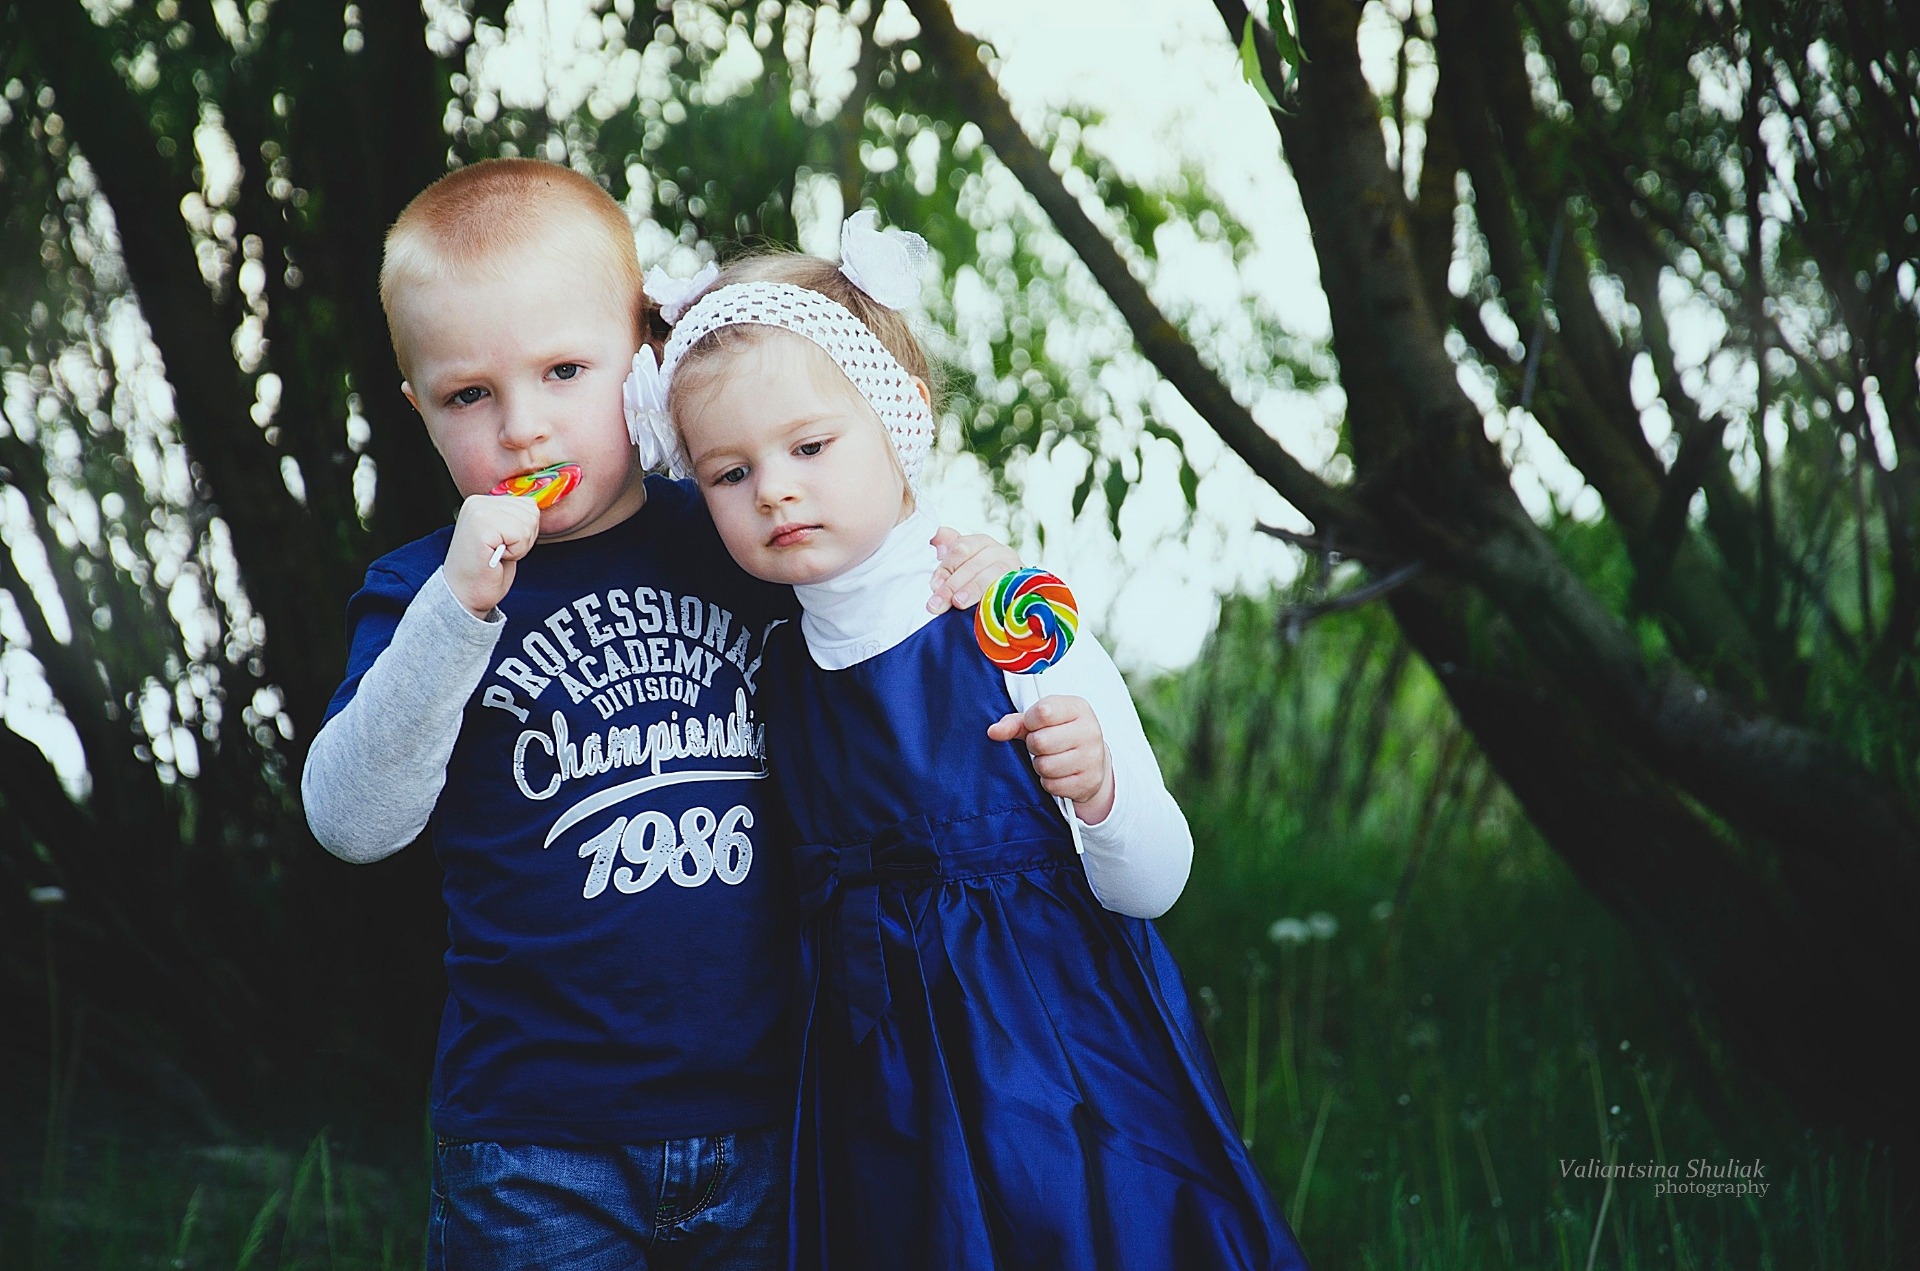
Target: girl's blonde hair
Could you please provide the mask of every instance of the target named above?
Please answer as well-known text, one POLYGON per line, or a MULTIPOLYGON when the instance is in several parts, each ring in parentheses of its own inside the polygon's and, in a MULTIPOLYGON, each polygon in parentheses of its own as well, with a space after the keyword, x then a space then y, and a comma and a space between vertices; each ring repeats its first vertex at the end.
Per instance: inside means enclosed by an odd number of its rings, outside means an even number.
MULTIPOLYGON (((932 365, 905 315, 876 301, 847 278, 836 263, 817 257, 793 252, 777 251, 757 253, 736 259, 723 269, 708 291, 734 284, 754 282, 783 283, 815 291, 839 303, 873 333, 909 374, 928 385, 929 405, 937 408, 937 389, 932 365)), ((750 324, 722 327, 701 338, 688 349, 674 368, 669 391, 669 411, 677 421, 683 405, 710 388, 719 371, 705 365, 720 355, 745 351, 779 328, 750 324)))

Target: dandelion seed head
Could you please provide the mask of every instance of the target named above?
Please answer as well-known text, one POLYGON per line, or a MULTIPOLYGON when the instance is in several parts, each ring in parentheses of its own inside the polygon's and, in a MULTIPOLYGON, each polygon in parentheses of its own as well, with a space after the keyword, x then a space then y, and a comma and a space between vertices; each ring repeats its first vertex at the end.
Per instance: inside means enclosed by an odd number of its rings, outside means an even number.
POLYGON ((1307 924, 1296 918, 1286 917, 1277 920, 1271 924, 1268 930, 1268 937, 1274 944, 1293 945, 1303 944, 1312 936, 1307 924))

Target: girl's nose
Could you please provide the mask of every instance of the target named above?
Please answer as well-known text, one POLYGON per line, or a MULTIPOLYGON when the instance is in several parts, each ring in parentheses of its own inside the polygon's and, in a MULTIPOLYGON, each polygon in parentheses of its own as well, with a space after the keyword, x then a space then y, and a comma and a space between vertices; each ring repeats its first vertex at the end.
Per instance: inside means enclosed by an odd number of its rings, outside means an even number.
POLYGON ((793 475, 784 465, 762 465, 758 472, 755 491, 759 504, 763 510, 771 510, 797 498, 799 493, 798 483, 792 479, 793 475))

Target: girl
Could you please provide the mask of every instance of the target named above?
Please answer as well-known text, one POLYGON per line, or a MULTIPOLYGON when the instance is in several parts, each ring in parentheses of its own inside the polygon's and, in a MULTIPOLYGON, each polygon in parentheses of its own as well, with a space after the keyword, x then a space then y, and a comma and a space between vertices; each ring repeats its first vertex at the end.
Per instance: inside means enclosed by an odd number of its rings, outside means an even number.
POLYGON ((1300 1252, 1236 1135, 1218 1076, 1170 956, 1149 922, 1180 894, 1192 852, 1186 823, 1165 789, 1121 678, 1097 643, 1083 633, 1037 691, 1033 677, 1002 674, 977 649, 969 613, 929 616, 906 583, 929 570, 928 517, 914 509, 913 486, 934 434, 926 359, 896 307, 917 295, 915 236, 875 233, 867 211, 843 228, 843 265, 796 255, 736 262, 683 313, 666 348, 661 397, 727 549, 750 574, 795 585, 804 616, 770 640, 762 690, 770 762, 798 825, 795 866, 803 917, 803 1057, 794 1164, 794 1235, 797 1266, 873 1270, 1039 1268, 1091 1271, 1305 1267, 1300 1252))

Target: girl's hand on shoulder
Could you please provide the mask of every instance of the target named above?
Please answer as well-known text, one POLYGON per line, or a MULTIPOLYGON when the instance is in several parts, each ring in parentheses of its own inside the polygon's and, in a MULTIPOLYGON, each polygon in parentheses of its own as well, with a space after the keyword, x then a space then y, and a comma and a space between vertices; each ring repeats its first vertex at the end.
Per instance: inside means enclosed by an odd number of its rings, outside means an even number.
POLYGON ((1103 822, 1112 809, 1115 797, 1115 781, 1111 756, 1100 725, 1090 704, 1084 698, 1068 695, 1043 696, 1025 711, 1007 714, 988 727, 988 738, 998 741, 1025 739, 1031 763, 1044 791, 1072 802, 1079 821, 1089 826, 1103 822))
POLYGON ((978 603, 988 587, 1004 574, 1022 567, 1015 551, 990 536, 982 534, 962 535, 952 528, 942 526, 930 541, 939 553, 940 562, 931 579, 932 594, 926 606, 930 613, 939 614, 950 608, 963 609, 978 603))

